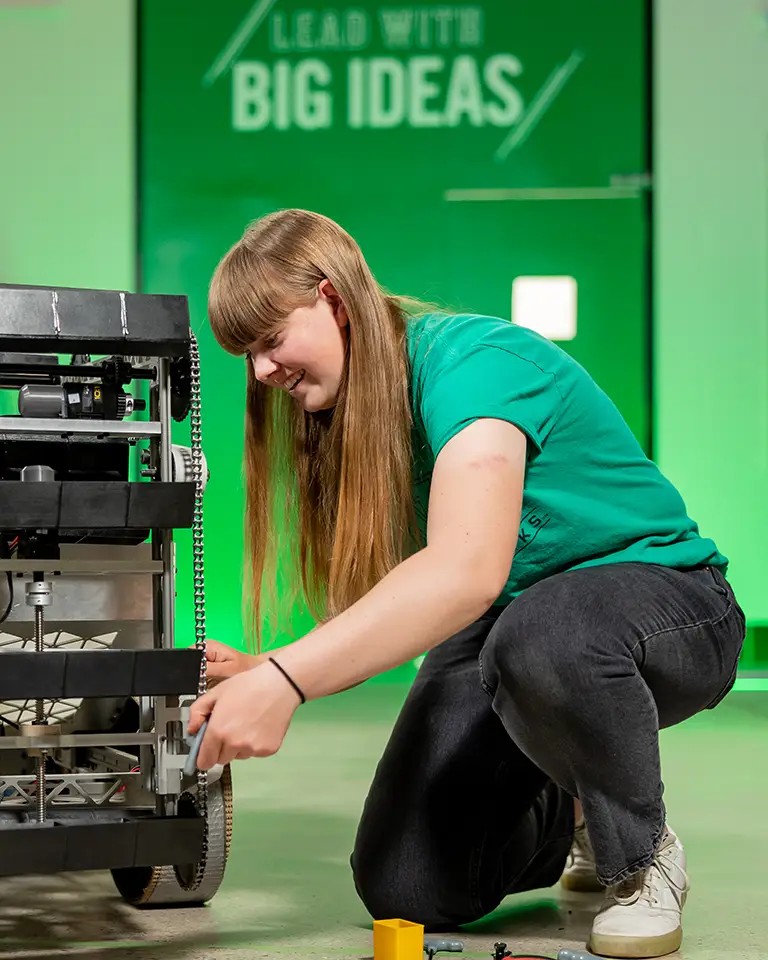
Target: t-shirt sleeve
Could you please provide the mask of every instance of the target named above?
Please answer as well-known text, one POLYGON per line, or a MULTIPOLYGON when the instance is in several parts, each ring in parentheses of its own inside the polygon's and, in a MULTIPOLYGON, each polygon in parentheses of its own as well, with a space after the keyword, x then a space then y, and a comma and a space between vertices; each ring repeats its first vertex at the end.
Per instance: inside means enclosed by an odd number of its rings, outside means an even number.
POLYGON ((526 358, 480 334, 469 338, 458 338, 454 344, 434 343, 422 363, 416 385, 419 410, 428 443, 435 459, 449 440, 470 424, 480 419, 489 418, 510 422, 524 432, 534 447, 529 456, 539 452, 556 419, 562 400, 554 373, 542 369, 534 360, 526 358))

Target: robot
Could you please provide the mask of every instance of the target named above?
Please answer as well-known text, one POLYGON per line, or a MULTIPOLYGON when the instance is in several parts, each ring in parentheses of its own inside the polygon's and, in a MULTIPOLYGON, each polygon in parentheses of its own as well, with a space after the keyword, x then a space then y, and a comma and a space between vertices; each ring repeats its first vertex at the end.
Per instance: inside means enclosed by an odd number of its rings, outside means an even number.
POLYGON ((206 903, 215 895, 223 879, 232 831, 232 784, 229 766, 204 773, 191 769, 186 728, 191 703, 206 687, 203 498, 208 472, 201 444, 200 364, 197 343, 190 330, 187 298, 96 290, 0 285, 0 385, 19 411, 0 417, 0 876, 108 869, 122 898, 137 907, 206 903), (188 649, 174 645, 175 529, 192 533, 195 641, 188 649), (172 445, 171 424, 189 419, 190 447, 172 445))

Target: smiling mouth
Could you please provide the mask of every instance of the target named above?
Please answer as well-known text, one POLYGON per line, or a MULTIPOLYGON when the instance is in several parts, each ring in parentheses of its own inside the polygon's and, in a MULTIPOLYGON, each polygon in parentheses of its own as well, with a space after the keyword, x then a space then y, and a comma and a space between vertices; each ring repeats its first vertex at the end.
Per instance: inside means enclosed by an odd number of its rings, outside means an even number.
POLYGON ((288 392, 293 392, 298 385, 302 382, 305 376, 306 371, 302 371, 290 380, 291 381, 286 382, 285 387, 288 392))

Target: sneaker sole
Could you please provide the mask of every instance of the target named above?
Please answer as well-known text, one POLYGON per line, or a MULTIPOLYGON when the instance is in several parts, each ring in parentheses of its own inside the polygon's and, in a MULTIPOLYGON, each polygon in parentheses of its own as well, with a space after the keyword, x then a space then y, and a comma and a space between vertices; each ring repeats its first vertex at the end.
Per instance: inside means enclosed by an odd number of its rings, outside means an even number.
POLYGON ((560 881, 563 888, 572 892, 596 893, 604 892, 605 888, 599 881, 595 875, 563 874, 560 881))
POLYGON ((632 937, 597 935, 593 933, 588 944, 588 949, 595 954, 620 960, 643 960, 665 956, 678 950, 682 942, 682 927, 664 935, 655 937, 632 937))

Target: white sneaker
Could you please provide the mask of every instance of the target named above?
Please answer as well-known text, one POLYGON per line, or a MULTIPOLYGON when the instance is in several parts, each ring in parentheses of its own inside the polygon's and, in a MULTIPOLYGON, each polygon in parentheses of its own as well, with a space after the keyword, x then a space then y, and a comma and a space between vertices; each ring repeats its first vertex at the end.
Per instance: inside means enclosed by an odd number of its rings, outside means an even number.
POLYGON ((681 914, 689 888, 685 855, 682 845, 674 833, 667 827, 666 833, 650 867, 626 880, 606 889, 606 902, 594 920, 589 948, 593 953, 614 958, 657 958, 673 952, 680 947, 682 939, 681 914))
POLYGON ((597 878, 593 848, 587 830, 586 825, 583 821, 580 825, 576 827, 571 849, 561 879, 562 886, 569 890, 579 892, 598 892, 605 889, 597 878))

